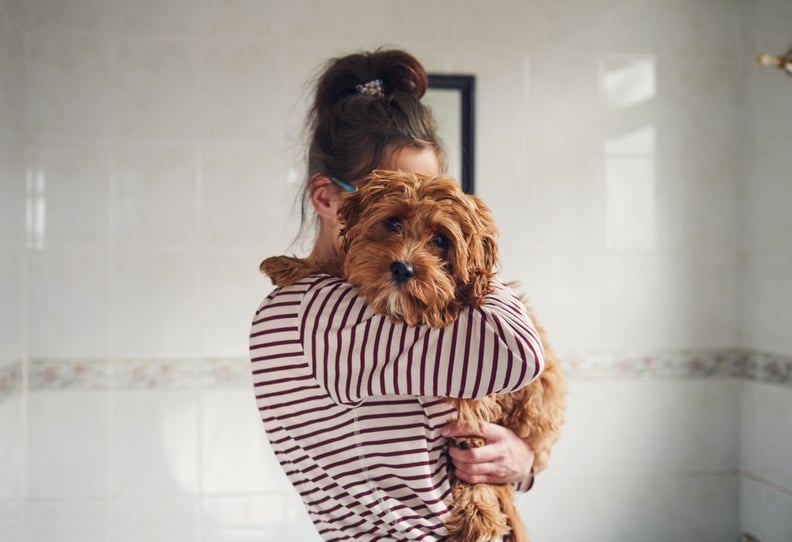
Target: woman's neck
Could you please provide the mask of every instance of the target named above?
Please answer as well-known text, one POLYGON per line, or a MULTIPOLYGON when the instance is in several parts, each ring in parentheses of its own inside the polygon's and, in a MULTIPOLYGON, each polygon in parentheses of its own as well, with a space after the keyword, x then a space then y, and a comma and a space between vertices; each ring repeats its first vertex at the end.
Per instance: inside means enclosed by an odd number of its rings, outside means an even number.
POLYGON ((328 227, 324 224, 322 224, 316 240, 308 259, 316 262, 332 260, 333 261, 339 259, 338 242, 338 233, 335 227, 328 227))

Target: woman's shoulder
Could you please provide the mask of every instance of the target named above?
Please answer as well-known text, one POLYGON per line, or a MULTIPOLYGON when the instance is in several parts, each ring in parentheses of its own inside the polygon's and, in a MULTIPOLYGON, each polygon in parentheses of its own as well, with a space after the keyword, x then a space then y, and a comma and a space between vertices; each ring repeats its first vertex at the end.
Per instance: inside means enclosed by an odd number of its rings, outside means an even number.
POLYGON ((353 288, 342 278, 326 274, 312 274, 286 286, 277 286, 265 299, 264 304, 268 304, 287 297, 298 298, 306 296, 310 294, 314 295, 332 290, 340 290, 342 291, 353 288))
POLYGON ((305 310, 306 304, 310 304, 318 298, 326 297, 334 295, 338 292, 342 292, 353 288, 341 278, 324 274, 316 274, 307 276, 291 284, 283 286, 276 286, 261 302, 255 313, 255 321, 260 321, 266 317, 284 318, 288 316, 296 317, 305 310))

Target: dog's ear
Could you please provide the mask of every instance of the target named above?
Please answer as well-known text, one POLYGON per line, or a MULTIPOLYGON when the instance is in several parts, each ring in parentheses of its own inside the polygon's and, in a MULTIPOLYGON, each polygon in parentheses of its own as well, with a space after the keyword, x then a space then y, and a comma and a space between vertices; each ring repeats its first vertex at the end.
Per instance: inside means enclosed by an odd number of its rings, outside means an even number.
POLYGON ((376 174, 379 172, 374 172, 361 181, 354 192, 347 192, 343 193, 341 201, 337 210, 337 217, 342 227, 342 234, 356 223, 360 217, 362 212, 370 205, 371 201, 375 200, 384 188, 383 180, 376 174))
POLYGON ((443 205, 455 224, 459 229, 461 239, 456 240, 455 246, 449 255, 457 283, 457 287, 462 303, 478 306, 483 302, 483 298, 490 290, 490 281, 495 275, 498 262, 497 245, 497 230, 490 210, 478 197, 464 193, 456 180, 447 176, 440 176, 426 180, 419 189, 420 197, 431 199, 443 205))
POLYGON ((337 211, 337 217, 341 226, 342 248, 345 252, 348 247, 348 240, 347 233, 370 214, 371 210, 376 209, 376 203, 381 201, 389 194, 407 191, 411 185, 408 174, 394 171, 380 170, 374 170, 358 184, 356 191, 344 193, 337 211))
POLYGON ((349 242, 347 234, 350 228, 353 227, 360 215, 363 204, 360 190, 353 192, 345 193, 342 198, 337 210, 337 217, 341 227, 340 234, 342 241, 342 251, 347 252, 349 242))
POLYGON ((467 283, 461 287, 466 303, 477 305, 483 302, 483 298, 491 289, 490 282, 497 272, 498 259, 497 238, 497 230, 490 210, 478 197, 466 195, 470 211, 468 219, 470 230, 467 234, 469 275, 467 283))

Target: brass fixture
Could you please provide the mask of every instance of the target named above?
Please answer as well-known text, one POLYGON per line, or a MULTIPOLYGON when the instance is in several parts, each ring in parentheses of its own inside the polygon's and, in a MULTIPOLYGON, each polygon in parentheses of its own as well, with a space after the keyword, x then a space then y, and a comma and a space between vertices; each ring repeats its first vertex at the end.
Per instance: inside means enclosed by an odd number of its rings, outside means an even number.
POLYGON ((781 56, 774 56, 767 53, 763 53, 758 56, 756 60, 759 65, 775 67, 784 71, 788 75, 792 76, 792 49, 791 49, 781 56))

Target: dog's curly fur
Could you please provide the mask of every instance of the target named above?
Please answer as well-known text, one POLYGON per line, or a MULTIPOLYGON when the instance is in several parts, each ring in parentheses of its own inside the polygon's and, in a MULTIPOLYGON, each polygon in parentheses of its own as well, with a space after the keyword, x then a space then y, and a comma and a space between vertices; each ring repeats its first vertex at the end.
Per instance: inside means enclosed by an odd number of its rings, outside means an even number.
MULTIPOLYGON (((354 193, 345 194, 338 215, 341 225, 343 261, 314 262, 293 257, 279 256, 265 259, 259 268, 277 285, 286 286, 312 273, 326 273, 345 277, 375 311, 412 326, 422 324, 437 327, 452 323, 464 306, 482 306, 498 263, 495 225, 490 211, 479 198, 463 193, 455 179, 378 170, 372 173, 354 193), (402 276, 395 277, 394 262, 401 270, 402 276)), ((508 394, 495 394, 479 399, 450 399, 457 408, 459 422, 475 427, 478 421, 497 423, 509 428, 525 441, 535 453, 534 472, 538 473, 547 466, 552 446, 557 441, 565 410, 566 381, 543 328, 533 319, 545 349, 545 366, 541 375, 525 388, 508 394)), ((455 542, 484 542, 502 537, 516 542, 528 541, 528 535, 516 509, 512 485, 469 484, 458 479, 453 482, 449 516, 443 519, 449 532, 447 540, 455 542)), ((452 439, 452 444, 462 448, 480 447, 486 443, 476 436, 452 439)))

